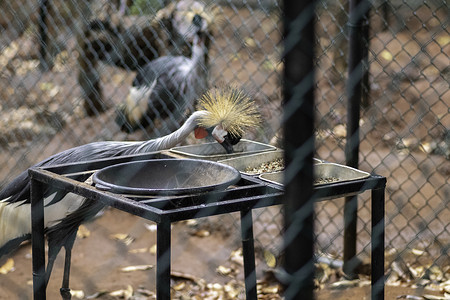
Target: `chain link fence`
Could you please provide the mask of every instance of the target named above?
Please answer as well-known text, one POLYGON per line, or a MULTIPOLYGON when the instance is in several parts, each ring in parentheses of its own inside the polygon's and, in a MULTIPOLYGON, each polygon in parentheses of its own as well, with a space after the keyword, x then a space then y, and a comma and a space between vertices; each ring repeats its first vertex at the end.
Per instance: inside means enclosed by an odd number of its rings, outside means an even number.
MULTIPOLYGON (((2 167, 0 186, 4 186, 28 167, 62 150, 100 140, 143 140, 167 134, 177 126, 165 118, 131 133, 122 131, 115 121, 119 105, 124 103, 134 78, 145 63, 164 55, 191 55, 190 47, 173 23, 175 6, 169 1, 147 0, 123 1, 0 1, 0 98, 0 163, 2 167), (46 4, 44 14, 40 14, 41 4, 46 4)), ((446 1, 371 1, 369 35, 368 45, 367 76, 361 110, 359 169, 387 177, 386 208, 386 255, 387 285, 441 283, 449 280, 450 210, 450 108, 449 75, 450 57, 449 6, 446 1)), ((196 13, 208 18, 208 54, 209 74, 207 81, 210 86, 224 84, 242 87, 253 94, 263 118, 262 127, 245 134, 245 138, 282 147, 282 36, 283 30, 282 3, 278 1, 241 1, 224 0, 198 5, 182 6, 179 18, 191 18, 196 13)), ((316 1, 316 97, 315 102, 316 158, 345 165, 347 57, 348 51, 348 2, 341 1, 316 1)), ((342 261, 344 222, 343 216, 344 198, 316 203, 315 208, 315 250, 323 257, 342 261)), ((282 241, 283 214, 280 206, 254 210, 253 216, 256 253, 263 266, 270 269, 279 266, 283 256, 282 241)), ((221 237, 231 238, 230 247, 238 248, 239 216, 227 215, 180 225, 192 234, 184 237, 197 236, 203 232, 220 233, 221 237)), ((357 254, 362 263, 359 272, 363 276, 369 274, 366 267, 370 251, 370 195, 365 193, 358 197, 357 254)), ((319 289, 341 277, 340 273, 323 269, 317 280, 319 289)), ((17 288, 4 279, 0 289, 4 294, 17 292, 17 288)), ((109 225, 98 221, 102 233, 110 236, 109 225)), ((16 276, 24 284, 32 275, 16 276)), ((124 222, 135 230, 142 223, 124 222)), ((185 259, 203 260, 192 253, 185 259)), ((183 144, 196 142, 191 136, 183 144)), ((75 265, 84 263, 80 258, 75 265)))

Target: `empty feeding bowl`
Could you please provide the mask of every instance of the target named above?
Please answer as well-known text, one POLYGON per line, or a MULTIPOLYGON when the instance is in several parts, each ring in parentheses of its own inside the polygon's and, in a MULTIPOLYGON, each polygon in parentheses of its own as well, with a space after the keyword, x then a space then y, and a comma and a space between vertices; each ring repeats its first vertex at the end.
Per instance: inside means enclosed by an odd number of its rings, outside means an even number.
MULTIPOLYGON (((370 176, 370 174, 366 172, 353 168, 347 166, 334 163, 319 163, 314 165, 314 185, 321 185, 342 182, 357 180, 366 178, 370 176)), ((284 172, 283 171, 279 172, 261 174, 259 177, 264 180, 273 183, 280 185, 283 185, 284 176, 284 172)))
POLYGON ((240 173, 235 169, 229 166, 219 163, 210 161, 191 159, 155 159, 118 164, 107 167, 94 173, 93 180, 98 189, 120 194, 153 196, 160 195, 172 195, 191 194, 205 192, 215 190, 222 190, 236 183, 240 180, 240 173))
POLYGON ((182 146, 171 148, 170 152, 184 157, 217 161, 235 157, 268 151, 272 151, 277 149, 276 147, 266 144, 245 139, 241 139, 237 144, 233 146, 233 153, 227 154, 223 146, 216 142, 182 146))

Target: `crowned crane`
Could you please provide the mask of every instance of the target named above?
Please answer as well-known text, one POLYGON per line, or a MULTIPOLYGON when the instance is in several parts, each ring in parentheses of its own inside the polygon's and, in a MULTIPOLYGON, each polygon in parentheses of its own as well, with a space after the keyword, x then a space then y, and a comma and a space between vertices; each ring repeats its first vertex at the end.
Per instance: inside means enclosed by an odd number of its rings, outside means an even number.
POLYGON ((206 21, 204 30, 207 34, 206 46, 209 46, 209 39, 212 35, 216 24, 219 8, 216 4, 207 4, 194 0, 177 0, 170 1, 153 16, 145 15, 137 16, 117 16, 113 15, 106 18, 97 18, 86 22, 85 27, 79 34, 77 38, 79 55, 78 60, 78 82, 81 88, 86 113, 91 116, 104 111, 108 106, 103 100, 101 86, 101 73, 98 67, 100 62, 126 69, 136 71, 153 59, 166 55, 179 55, 190 56, 193 33, 191 29, 193 16, 199 14, 206 21))
POLYGON ((162 121, 167 118, 166 125, 169 129, 178 127, 180 121, 184 121, 186 112, 194 107, 194 102, 207 88, 207 77, 208 73, 207 58, 208 50, 205 44, 206 38, 206 22, 199 14, 193 16, 190 30, 194 32, 191 58, 183 56, 164 56, 150 62, 138 71, 126 100, 119 106, 116 121, 122 131, 132 132, 139 128, 143 129, 149 125, 153 125, 156 120, 162 121))
MULTIPOLYGON (((242 135, 247 129, 257 126, 260 121, 259 113, 252 99, 243 92, 234 88, 216 88, 206 92, 200 99, 196 110, 179 129, 168 135, 146 141, 135 142, 125 141, 112 141, 96 142, 69 149, 52 156, 34 166, 39 167, 84 161, 88 161, 119 156, 151 152, 170 148, 185 140, 190 133, 194 131, 197 138, 204 138, 210 133, 228 152, 232 152, 232 144, 237 143, 242 135)), ((64 247, 66 256, 61 294, 64 299, 70 299, 69 278, 71 252, 79 225, 95 216, 105 206, 99 202, 93 201, 71 193, 47 189, 44 193, 45 230, 48 242, 48 262, 46 270, 46 283, 48 283, 54 262, 59 251, 64 247)), ((31 238, 30 179, 27 170, 18 176, 0 192, 0 258, 14 250, 23 242, 31 238)))

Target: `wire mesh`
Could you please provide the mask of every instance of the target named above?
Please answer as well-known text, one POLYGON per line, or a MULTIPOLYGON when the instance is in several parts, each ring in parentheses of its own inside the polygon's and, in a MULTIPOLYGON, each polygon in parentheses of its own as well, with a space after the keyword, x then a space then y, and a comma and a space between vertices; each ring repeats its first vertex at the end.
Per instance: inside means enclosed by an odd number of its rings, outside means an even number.
MULTIPOLYGON (((28 167, 62 150, 99 140, 142 140, 167 134, 183 123, 181 118, 169 115, 169 119, 157 119, 131 133, 121 131, 115 121, 120 104, 124 103, 135 76, 146 63, 166 54, 190 56, 190 47, 173 26, 173 2, 156 0, 114 1, 21 1, 1 1, 0 22, 0 131, 1 163, 0 186, 4 187, 28 167), (45 57, 40 47, 44 38, 39 30, 40 8, 45 3, 45 57)), ((450 234, 449 222, 450 176, 450 114, 449 69, 450 61, 449 6, 446 1, 392 1, 371 1, 369 39, 367 43, 369 75, 361 108, 359 169, 387 177, 386 210, 386 245, 387 287, 401 284, 421 286, 433 283, 442 285, 448 279, 450 234)), ((261 128, 246 133, 245 138, 282 147, 282 77, 283 25, 281 1, 243 1, 223 0, 182 7, 182 16, 187 18, 196 13, 207 15, 217 11, 208 33, 209 44, 207 81, 210 86, 223 84, 243 87, 254 95, 263 118, 261 128)), ((348 2, 340 1, 316 1, 316 45, 315 142, 317 158, 344 164, 347 120, 348 2)), ((226 260, 233 256, 201 238, 210 251, 193 247, 190 237, 218 234, 228 249, 239 249, 239 217, 233 214, 178 224, 175 235, 180 246, 174 250, 180 261, 194 261, 209 265, 208 252, 217 253, 226 260)), ((261 269, 275 271, 283 259, 283 213, 281 207, 260 208, 253 212, 255 246, 261 269)), ((315 250, 319 256, 341 261, 343 250, 343 199, 315 203, 315 250)), ((98 279, 108 273, 117 273, 117 254, 124 255, 128 246, 116 244, 110 258, 90 276, 80 257, 73 259, 73 284, 91 295, 101 289, 113 290, 119 286, 98 279), (96 284, 86 284, 90 279, 100 281, 96 284)), ((370 251, 370 194, 358 195, 357 256, 361 261, 360 280, 365 279, 370 251)), ((23 251, 15 253, 16 271, 1 276, 0 291, 7 297, 31 298, 31 286, 25 292, 19 287, 31 279, 31 272, 25 267, 30 257, 23 251)), ((125 219, 121 229, 98 219, 87 225, 91 231, 104 234, 97 244, 108 243, 108 237, 120 231, 131 233, 142 232, 142 221, 107 211, 108 220, 118 217, 125 219)), ((318 265, 317 289, 321 291, 343 276, 337 271, 318 265)), ((217 278, 215 267, 203 276, 208 284, 219 279, 223 294, 229 281, 217 278)), ((235 297, 242 297, 242 282, 235 281, 230 291, 239 291, 235 297)), ((128 263, 145 264, 147 260, 134 253, 128 263)), ((57 295, 60 283, 51 283, 49 288, 57 295)), ((61 276, 61 260, 52 278, 61 276)), ((180 297, 184 290, 173 287, 174 296, 180 297)), ((86 239, 78 238, 76 243, 91 245, 86 239)), ((192 136, 182 144, 198 143, 192 136)), ((212 294, 214 285, 204 287, 212 294)), ((147 275, 144 280, 154 279, 154 275, 147 275)))

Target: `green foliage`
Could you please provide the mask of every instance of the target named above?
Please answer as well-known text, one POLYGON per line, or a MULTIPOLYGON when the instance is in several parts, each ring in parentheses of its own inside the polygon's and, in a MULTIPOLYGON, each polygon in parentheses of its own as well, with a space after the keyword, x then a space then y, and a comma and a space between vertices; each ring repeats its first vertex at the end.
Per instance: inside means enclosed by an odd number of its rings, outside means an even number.
POLYGON ((155 14, 158 10, 162 8, 162 0, 135 0, 133 4, 130 8, 130 14, 135 15, 151 14, 151 15, 155 14))

